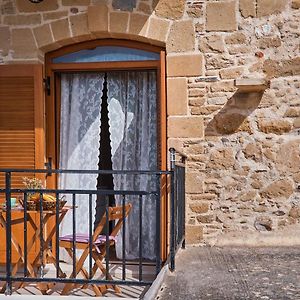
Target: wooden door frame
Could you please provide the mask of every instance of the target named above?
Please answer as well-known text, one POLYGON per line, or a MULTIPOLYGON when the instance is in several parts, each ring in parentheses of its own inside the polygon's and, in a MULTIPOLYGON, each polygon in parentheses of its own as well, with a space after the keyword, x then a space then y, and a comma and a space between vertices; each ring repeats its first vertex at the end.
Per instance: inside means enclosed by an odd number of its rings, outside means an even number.
MULTIPOLYGON (((158 134, 159 162, 161 170, 167 170, 167 124, 166 91, 166 67, 165 50, 159 47, 134 41, 110 39, 103 39, 84 42, 79 43, 61 48, 57 50, 50 52, 45 55, 45 69, 46 77, 50 79, 50 95, 46 95, 46 157, 51 159, 51 168, 58 168, 57 144, 59 138, 55 127, 59 124, 56 112, 57 101, 55 91, 59 88, 56 74, 64 72, 104 71, 155 70, 157 74, 158 116, 158 134), (142 50, 158 53, 160 56, 159 60, 147 61, 131 61, 109 62, 75 63, 52 63, 53 58, 86 49, 92 49, 100 46, 116 46, 142 50), (54 145, 51 141, 55 141, 54 145)), ((164 262, 167 258, 167 219, 168 221, 167 189, 163 188, 161 192, 161 258, 164 262)), ((53 175, 48 177, 47 184, 48 188, 56 188, 57 184, 57 177, 53 175)), ((162 179, 162 186, 164 186, 165 179, 162 179)))

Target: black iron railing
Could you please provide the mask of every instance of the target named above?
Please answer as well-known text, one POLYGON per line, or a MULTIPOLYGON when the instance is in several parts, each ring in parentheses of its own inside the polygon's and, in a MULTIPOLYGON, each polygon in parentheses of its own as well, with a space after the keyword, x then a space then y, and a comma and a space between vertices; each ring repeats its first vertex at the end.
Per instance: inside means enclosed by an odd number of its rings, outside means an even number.
POLYGON ((170 263, 169 267, 171 271, 175 271, 175 255, 177 251, 180 247, 185 248, 185 163, 187 156, 181 152, 177 151, 173 148, 170 148, 170 157, 171 179, 171 199, 170 204, 171 208, 170 225, 170 263))
POLYGON ((155 248, 155 259, 146 263, 154 265, 156 276, 162 268, 161 251, 161 201, 167 201, 166 207, 170 206, 170 269, 175 270, 175 254, 180 245, 184 246, 185 201, 184 188, 185 182, 184 175, 185 171, 183 155, 181 163, 175 162, 175 150, 170 148, 171 158, 171 171, 126 171, 94 170, 90 171, 82 170, 56 170, 0 169, 0 176, 5 177, 4 186, 0 190, 0 194, 5 200, 5 204, 2 208, 2 225, 6 232, 6 248, 5 273, 0 274, 0 280, 5 285, 1 288, 9 296, 12 292, 14 283, 18 282, 25 283, 63 283, 103 285, 123 285, 144 286, 151 285, 154 279, 144 279, 143 266, 146 260, 143 254, 143 235, 144 217, 142 211, 146 201, 155 201, 155 242, 151 247, 155 248), (75 174, 79 175, 90 174, 106 174, 136 176, 147 176, 152 178, 154 183, 153 189, 109 190, 102 189, 94 190, 60 189, 37 189, 15 188, 12 184, 14 176, 28 173, 36 175, 41 174, 51 175, 56 174, 75 174), (76 261, 76 242, 73 241, 72 273, 65 276, 61 268, 59 245, 59 238, 62 209, 60 205, 60 199, 62 195, 69 195, 71 201, 67 204, 72 211, 72 235, 76 237, 76 209, 79 199, 79 195, 86 195, 89 209, 89 239, 88 274, 84 278, 77 276, 76 261), (137 200, 131 203, 138 212, 138 218, 135 223, 138 229, 136 238, 139 242, 138 256, 134 263, 137 265, 138 275, 134 279, 127 276, 126 270, 127 266, 132 265, 132 261, 126 257, 126 247, 125 234, 127 221, 125 217, 122 227, 123 232, 122 239, 122 256, 118 262, 122 269, 121 278, 112 278, 110 274, 111 258, 110 253, 111 249, 108 217, 109 205, 108 199, 110 195, 117 196, 125 214, 125 205, 130 203, 134 197, 137 200), (104 270, 104 276, 100 278, 94 276, 93 246, 92 237, 93 233, 92 214, 92 198, 102 196, 106 199, 105 201, 105 212, 106 218, 104 238, 106 252, 103 260, 104 270), (32 193, 39 194, 39 206, 37 211, 39 222, 39 236, 36 236, 36 241, 40 248, 38 255, 33 262, 37 262, 38 270, 32 270, 32 264, 29 260, 29 254, 28 243, 30 243, 28 235, 28 226, 32 220, 27 201, 32 193), (21 272, 12 260, 12 250, 17 248, 14 241, 13 227, 16 222, 12 217, 12 212, 16 209, 11 206, 11 197, 22 197, 24 207, 20 209, 23 217, 22 221, 24 230, 23 239, 23 249, 19 250, 18 258, 21 266, 21 272), (53 239, 49 240, 44 234, 44 216, 46 212, 43 206, 43 198, 45 194, 55 195, 55 206, 51 213, 55 223, 53 234, 53 239), (44 265, 46 254, 52 253, 52 262, 55 266, 56 276, 44 276, 44 265), (162 188, 162 182, 167 182, 167 189, 162 188), (162 197, 162 193, 167 193, 169 197, 162 197))

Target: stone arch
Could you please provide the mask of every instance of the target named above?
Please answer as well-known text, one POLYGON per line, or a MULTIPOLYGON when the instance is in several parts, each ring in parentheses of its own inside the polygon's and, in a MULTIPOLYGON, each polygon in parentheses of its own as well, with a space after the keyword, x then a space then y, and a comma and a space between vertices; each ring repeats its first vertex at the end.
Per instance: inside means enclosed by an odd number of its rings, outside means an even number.
POLYGON ((61 47, 84 41, 99 39, 112 38, 138 41, 162 47, 166 47, 172 21, 156 17, 151 15, 147 15, 134 12, 115 11, 110 10, 108 6, 104 4, 94 6, 89 6, 86 12, 58 20, 41 26, 32 30, 38 49, 42 55, 50 51, 56 50, 61 47))

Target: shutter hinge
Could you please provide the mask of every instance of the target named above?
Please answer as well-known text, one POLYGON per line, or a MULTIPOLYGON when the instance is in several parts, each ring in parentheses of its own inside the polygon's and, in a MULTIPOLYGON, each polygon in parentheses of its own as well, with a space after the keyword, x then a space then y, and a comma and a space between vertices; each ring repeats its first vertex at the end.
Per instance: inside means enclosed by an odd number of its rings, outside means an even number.
POLYGON ((43 79, 45 90, 48 96, 50 96, 50 76, 47 76, 47 77, 43 79))

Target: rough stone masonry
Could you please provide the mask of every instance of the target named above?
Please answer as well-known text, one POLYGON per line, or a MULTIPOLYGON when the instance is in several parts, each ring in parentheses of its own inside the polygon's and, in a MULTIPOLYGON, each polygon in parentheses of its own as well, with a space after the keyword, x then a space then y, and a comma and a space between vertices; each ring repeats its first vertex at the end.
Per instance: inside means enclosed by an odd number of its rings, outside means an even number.
POLYGON ((253 234, 278 234, 285 228, 295 228, 300 218, 300 196, 296 188, 300 182, 300 58, 299 54, 300 0, 221 0, 217 1, 199 0, 129 0, 125 1, 111 0, 45 0, 37 5, 25 0, 0 0, 0 60, 1 64, 44 62, 44 54, 65 45, 97 38, 118 38, 141 41, 165 47, 167 56, 168 145, 174 146, 188 155, 186 181, 187 205, 187 239, 188 243, 213 242, 230 232, 245 239, 253 234), (244 83, 238 86, 239 81, 244 83))

